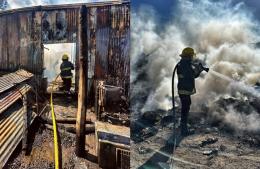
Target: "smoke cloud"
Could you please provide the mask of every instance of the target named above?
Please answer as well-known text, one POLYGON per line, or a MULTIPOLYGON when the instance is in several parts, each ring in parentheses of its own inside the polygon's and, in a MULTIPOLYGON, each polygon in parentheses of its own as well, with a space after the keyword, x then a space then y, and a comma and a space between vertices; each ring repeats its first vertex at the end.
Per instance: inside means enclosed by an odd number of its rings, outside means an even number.
MULTIPOLYGON (((135 101, 131 101, 134 115, 145 111, 159 109, 167 110, 172 107, 171 100, 171 78, 174 67, 180 59, 179 55, 184 47, 191 46, 196 50, 197 58, 205 62, 210 68, 210 72, 207 74, 203 73, 196 81, 197 92, 192 98, 192 111, 202 111, 201 108, 206 105, 212 105, 222 96, 232 97, 239 95, 246 95, 250 94, 250 97, 259 97, 259 93, 252 87, 260 78, 260 50, 256 48, 253 43, 259 41, 258 30, 259 24, 254 18, 244 3, 231 4, 233 2, 224 0, 218 1, 209 0, 201 1, 182 0, 178 1, 177 11, 173 11, 175 16, 171 22, 165 25, 157 25, 156 12, 145 6, 139 8, 132 16, 132 49, 131 59, 132 63, 131 76, 131 80, 134 100, 139 98, 139 102, 135 101)), ((239 129, 260 130, 260 118, 256 110, 245 115, 229 105, 227 110, 219 108, 217 111, 209 107, 209 112, 210 116, 221 116, 223 122, 232 124, 233 127, 239 129), (251 124, 257 124, 252 126, 251 124)))
MULTIPOLYGON (((44 45, 45 49, 44 50, 44 66, 45 68, 44 73, 44 77, 46 77, 49 83, 54 81, 59 74, 60 72, 60 66, 62 62, 62 58, 63 54, 68 54, 69 58, 69 62, 70 61, 75 65, 76 48, 76 44, 74 43, 63 43, 59 44, 46 44, 44 45)), ((73 83, 75 79, 75 70, 72 71, 73 75, 73 83)))

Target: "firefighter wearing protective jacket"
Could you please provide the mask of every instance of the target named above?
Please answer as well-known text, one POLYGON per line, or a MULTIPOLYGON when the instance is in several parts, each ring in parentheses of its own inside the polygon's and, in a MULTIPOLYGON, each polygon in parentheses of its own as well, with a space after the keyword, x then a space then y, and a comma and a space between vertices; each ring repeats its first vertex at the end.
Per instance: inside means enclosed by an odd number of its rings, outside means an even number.
POLYGON ((64 54, 62 57, 62 64, 60 66, 61 73, 60 74, 63 81, 63 88, 66 92, 70 92, 71 85, 72 81, 73 74, 72 74, 71 70, 74 70, 74 67, 72 63, 68 60, 69 58, 67 54, 64 54))
POLYGON ((188 127, 187 126, 188 116, 190 108, 191 102, 191 95, 192 95, 196 93, 195 82, 195 78, 199 77, 200 73, 204 70, 208 72, 209 68, 204 68, 201 63, 197 64, 194 63, 193 60, 195 53, 193 49, 189 47, 188 47, 184 49, 180 55, 181 59, 178 64, 177 66, 178 84, 178 93, 180 98, 181 104, 181 133, 184 136, 189 135, 188 127))

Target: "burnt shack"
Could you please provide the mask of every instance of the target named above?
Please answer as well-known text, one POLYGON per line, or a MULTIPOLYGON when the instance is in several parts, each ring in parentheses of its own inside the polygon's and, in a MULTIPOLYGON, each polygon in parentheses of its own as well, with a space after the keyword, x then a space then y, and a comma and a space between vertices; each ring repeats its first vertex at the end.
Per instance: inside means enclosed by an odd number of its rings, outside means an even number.
MULTIPOLYGON (((48 94, 47 89, 50 84, 44 76, 45 64, 44 45, 49 44, 75 43, 75 70, 74 91, 80 103, 75 118, 82 122, 79 116, 85 119, 92 119, 91 123, 99 122, 94 126, 105 126, 101 123, 111 123, 110 125, 125 127, 123 130, 128 130, 129 124, 129 94, 130 72, 130 5, 129 1, 113 1, 111 2, 60 5, 38 6, 2 11, 0 13, 0 93, 1 100, 0 103, 0 117, 2 121, 2 128, 7 129, 9 120, 20 125, 14 125, 11 129, 5 130, 0 130, 0 138, 7 134, 0 146, 0 151, 4 152, 8 150, 12 152, 21 141, 26 142, 29 127, 35 118, 42 115, 47 111, 48 103, 47 98, 48 94), (122 121, 121 113, 126 117, 122 121), (11 138, 16 134, 16 139, 11 138), (13 98, 13 102, 7 101, 13 98), (6 86, 9 81, 9 87, 6 86), (28 97, 34 99, 25 99, 28 97)), ((99 160, 104 158, 99 156, 103 150, 99 148, 109 145, 113 154, 111 169, 116 166, 128 166, 128 164, 121 163, 129 158, 130 137, 126 136, 121 136, 114 131, 114 133, 96 129, 91 137, 96 137, 95 149, 92 155, 96 156, 101 165, 106 166, 108 162, 99 160), (110 134, 120 136, 120 140, 106 140, 110 134), (99 139, 103 144, 100 146, 99 139)), ((0 156, 0 165, 3 167, 12 153, 2 153, 0 156)), ((87 138, 83 143, 88 142, 87 138)), ((78 132, 82 135, 82 130, 78 132)), ((58 54, 56 57, 61 58, 58 54)), ((78 143, 82 144, 82 140, 78 143)))

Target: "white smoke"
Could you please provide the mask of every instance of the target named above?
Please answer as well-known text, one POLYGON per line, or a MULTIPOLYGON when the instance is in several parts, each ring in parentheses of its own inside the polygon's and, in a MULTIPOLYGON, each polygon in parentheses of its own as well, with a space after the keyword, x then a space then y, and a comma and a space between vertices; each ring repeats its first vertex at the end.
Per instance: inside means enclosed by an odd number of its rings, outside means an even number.
MULTIPOLYGON (((173 69, 180 58, 179 55, 184 47, 191 46, 196 50, 197 58, 204 60, 209 67, 212 73, 205 74, 204 72, 201 77, 196 80, 197 93, 192 98, 193 102, 192 111, 200 111, 201 105, 210 105, 214 98, 225 94, 231 96, 234 90, 253 92, 257 92, 251 86, 255 84, 260 78, 260 50, 255 48, 251 43, 259 41, 257 30, 259 23, 255 21, 254 17, 247 9, 244 3, 232 4, 232 1, 224 0, 220 1, 206 0, 202 1, 178 0, 177 12, 171 23, 164 25, 159 25, 154 11, 146 7, 142 7, 132 15, 132 52, 131 56, 132 66, 131 72, 132 76, 131 80, 134 92, 144 94, 143 90, 147 90, 147 97, 144 103, 140 108, 143 111, 158 109, 169 110, 172 106, 169 97, 171 94, 171 78, 173 69), (146 63, 140 68, 136 69, 136 65, 143 61, 146 56, 146 63), (219 72, 222 76, 215 76, 214 71, 219 72), (241 83, 232 83, 237 80, 241 83)), ((242 116, 238 116, 237 122, 239 123, 239 119, 244 118, 250 120, 254 117, 260 120, 259 116, 253 114, 246 117, 242 116)), ((235 110, 226 115, 227 119, 226 122, 231 122, 228 117, 237 113, 235 110)))
POLYGON ((225 122, 231 125, 231 127, 237 128, 239 130, 244 130, 257 131, 260 129, 260 124, 259 122, 260 116, 259 114, 255 112, 252 112, 249 114, 236 113, 238 112, 232 108, 234 107, 229 107, 227 112, 226 113, 224 118, 225 122))
MULTIPOLYGON (((69 61, 71 61, 75 66, 76 48, 76 43, 62 43, 58 44, 45 44, 44 47, 44 69, 45 67, 44 73, 44 77, 47 78, 47 79, 49 83, 53 82, 60 73, 60 66, 62 62, 62 58, 61 60, 63 54, 67 54, 69 57, 69 61)), ((72 71, 73 75, 73 83, 75 79, 75 70, 72 71)))

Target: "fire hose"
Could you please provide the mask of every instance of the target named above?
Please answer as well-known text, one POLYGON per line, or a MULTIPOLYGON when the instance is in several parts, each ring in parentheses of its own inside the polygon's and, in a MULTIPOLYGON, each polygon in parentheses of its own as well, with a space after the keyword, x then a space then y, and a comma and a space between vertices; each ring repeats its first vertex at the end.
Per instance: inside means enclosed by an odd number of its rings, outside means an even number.
POLYGON ((175 115, 176 117, 175 104, 174 89, 174 81, 175 73, 177 69, 178 64, 176 64, 176 66, 174 68, 172 76, 172 107, 173 105, 172 109, 173 113, 172 111, 173 115, 173 134, 174 138, 173 142, 174 142, 173 152, 175 152, 176 146, 176 119, 175 115))
MULTIPOLYGON (((60 162, 59 161, 59 153, 58 138, 58 133, 57 128, 56 119, 54 111, 53 100, 53 85, 52 85, 50 98, 50 102, 52 117, 53 126, 54 138, 54 151, 55 165, 55 169, 59 169, 60 162)), ((58 74, 53 82, 57 82, 56 81, 60 74, 58 74)))

